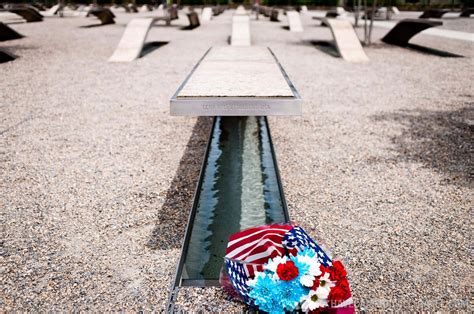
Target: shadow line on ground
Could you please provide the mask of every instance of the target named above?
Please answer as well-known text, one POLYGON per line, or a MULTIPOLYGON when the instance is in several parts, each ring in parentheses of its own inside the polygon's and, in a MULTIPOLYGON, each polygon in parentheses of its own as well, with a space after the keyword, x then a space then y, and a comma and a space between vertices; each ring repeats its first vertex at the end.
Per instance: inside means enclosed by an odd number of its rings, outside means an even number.
POLYGON ((164 203, 157 213, 156 225, 150 236, 147 246, 152 249, 175 248, 181 249, 182 241, 184 237, 186 227, 194 195, 206 149, 209 135, 212 125, 213 117, 199 117, 194 127, 175 175, 166 194, 164 203))

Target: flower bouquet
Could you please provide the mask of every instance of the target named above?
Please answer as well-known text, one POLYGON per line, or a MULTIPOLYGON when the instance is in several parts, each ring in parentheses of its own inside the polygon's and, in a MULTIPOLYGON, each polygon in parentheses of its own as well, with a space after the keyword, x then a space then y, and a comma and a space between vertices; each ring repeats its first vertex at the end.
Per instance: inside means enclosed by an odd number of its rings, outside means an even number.
POLYGON ((288 225, 264 225, 239 232, 232 235, 229 240, 225 258, 227 276, 221 276, 221 283, 227 292, 250 306, 269 313, 282 313, 295 311, 310 312, 334 312, 354 313, 354 308, 346 272, 341 262, 331 260, 327 254, 311 239, 301 227, 288 225))

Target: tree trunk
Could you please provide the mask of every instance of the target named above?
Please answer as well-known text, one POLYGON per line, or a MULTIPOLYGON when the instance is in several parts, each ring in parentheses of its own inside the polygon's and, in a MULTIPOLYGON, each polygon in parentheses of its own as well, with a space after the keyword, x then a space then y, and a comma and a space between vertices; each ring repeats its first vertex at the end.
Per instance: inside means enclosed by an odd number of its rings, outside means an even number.
POLYGON ((365 11, 364 18, 364 44, 366 45, 368 44, 368 40, 367 23, 368 10, 367 9, 367 0, 364 0, 364 13, 365 11))

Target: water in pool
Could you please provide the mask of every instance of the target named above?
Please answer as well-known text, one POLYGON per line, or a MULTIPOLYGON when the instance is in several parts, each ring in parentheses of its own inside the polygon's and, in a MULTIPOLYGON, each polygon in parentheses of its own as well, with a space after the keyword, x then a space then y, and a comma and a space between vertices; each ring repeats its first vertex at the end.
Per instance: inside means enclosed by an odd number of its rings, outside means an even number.
POLYGON ((188 247, 184 248, 185 252, 184 265, 181 278, 198 282, 218 280, 229 235, 246 228, 263 224, 286 221, 285 211, 273 157, 273 153, 267 123, 265 117, 216 117, 206 163, 203 170, 203 179, 201 187, 196 196, 197 205, 194 219, 190 224, 191 235, 188 247))

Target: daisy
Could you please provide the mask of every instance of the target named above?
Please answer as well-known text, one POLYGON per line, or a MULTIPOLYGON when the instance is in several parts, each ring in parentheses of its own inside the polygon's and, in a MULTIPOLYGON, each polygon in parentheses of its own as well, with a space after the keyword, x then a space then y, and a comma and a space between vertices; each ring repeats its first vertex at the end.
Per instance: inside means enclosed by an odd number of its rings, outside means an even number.
POLYGON ((315 310, 315 309, 328 306, 327 298, 329 294, 329 290, 321 288, 319 288, 315 291, 316 290, 310 290, 309 294, 303 298, 303 302, 301 306, 301 308, 303 312, 307 312, 315 310))
POLYGON ((326 272, 324 275, 319 278, 319 285, 318 289, 320 288, 328 291, 326 292, 329 294, 331 288, 334 287, 335 287, 335 282, 331 281, 329 278, 330 274, 326 272))

